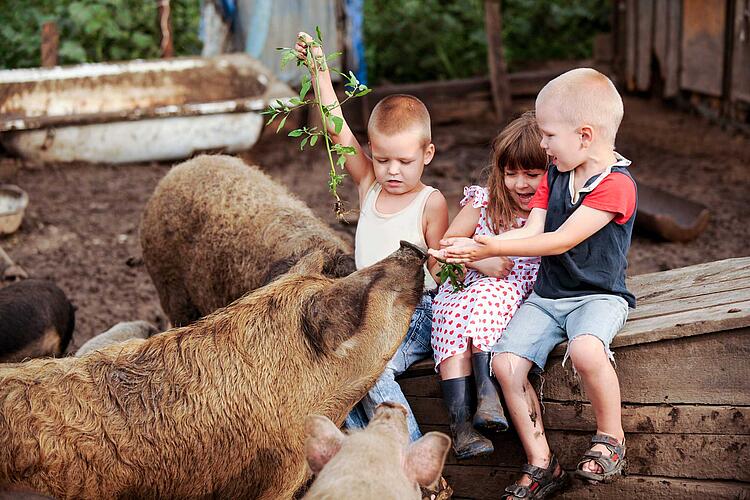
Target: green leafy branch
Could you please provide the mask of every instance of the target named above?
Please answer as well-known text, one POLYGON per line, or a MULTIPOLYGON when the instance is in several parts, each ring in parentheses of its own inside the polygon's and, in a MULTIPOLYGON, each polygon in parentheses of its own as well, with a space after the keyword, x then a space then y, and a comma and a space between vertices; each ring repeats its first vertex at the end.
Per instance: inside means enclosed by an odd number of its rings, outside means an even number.
MULTIPOLYGON (((271 125, 277 117, 282 117, 276 128, 277 133, 283 128, 290 113, 304 106, 316 106, 324 126, 320 128, 303 126, 288 133, 289 137, 300 138, 300 151, 307 146, 313 147, 319 142, 324 143, 330 164, 328 186, 335 199, 335 209, 338 220, 344 219, 345 211, 337 190, 346 175, 343 171, 347 157, 356 155, 356 148, 334 143, 329 132, 329 126, 337 135, 342 131, 344 121, 341 117, 333 115, 332 111, 351 99, 363 96, 372 91, 367 86, 361 83, 351 71, 347 74, 330 67, 330 71, 340 74, 345 82, 345 99, 338 103, 324 104, 317 98, 308 98, 309 90, 314 89, 314 96, 320 96, 318 78, 312 79, 308 73, 302 76, 299 94, 286 102, 278 100, 262 113, 269 116, 265 126, 271 125)), ((278 48, 281 52, 281 68, 295 60, 298 66, 305 65, 313 75, 328 69, 328 62, 340 56, 341 52, 315 56, 314 48, 320 48, 322 53, 323 39, 319 27, 316 27, 316 38, 307 42, 307 55, 304 61, 297 58, 296 51, 292 48, 278 48)))
POLYGON ((465 268, 461 264, 449 263, 440 259, 436 259, 442 264, 437 275, 442 284, 449 280, 454 292, 460 291, 465 289, 465 285, 463 281, 465 276, 465 268))

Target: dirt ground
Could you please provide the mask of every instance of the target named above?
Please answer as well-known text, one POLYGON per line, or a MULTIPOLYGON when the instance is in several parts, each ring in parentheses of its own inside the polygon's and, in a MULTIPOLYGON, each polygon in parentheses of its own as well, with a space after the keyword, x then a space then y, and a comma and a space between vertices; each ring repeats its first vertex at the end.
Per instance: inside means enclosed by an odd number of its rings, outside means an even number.
MULTIPOLYGON (((166 323, 155 290, 142 263, 138 233, 141 211, 155 186, 171 165, 153 163, 121 166, 95 165, 25 165, 7 181, 19 185, 29 193, 30 202, 20 231, 0 241, 7 253, 33 276, 54 280, 77 305, 77 327, 70 351, 117 322, 144 319, 163 327, 166 323)), ((686 198, 706 204, 711 210, 711 225, 698 239, 688 243, 666 243, 636 233, 629 256, 631 276, 725 258, 750 255, 750 226, 744 221, 750 198, 750 138, 727 131, 699 117, 666 107, 658 102, 629 96, 625 103, 626 114, 617 142, 619 151, 633 161, 632 172, 637 179, 686 198)), ((257 164, 310 205, 317 214, 351 237, 354 228, 336 224, 326 186, 326 164, 322 150, 300 152, 290 138, 266 133, 253 150, 241 156, 257 164)), ((460 193, 464 185, 477 181, 488 160, 489 143, 498 128, 490 123, 441 125, 433 130, 437 152, 435 160, 425 171, 424 181, 442 190, 447 195, 460 193)), ((356 206, 356 195, 349 182, 343 191, 351 206, 356 206)), ((530 101, 515 103, 519 109, 531 105, 530 101)))

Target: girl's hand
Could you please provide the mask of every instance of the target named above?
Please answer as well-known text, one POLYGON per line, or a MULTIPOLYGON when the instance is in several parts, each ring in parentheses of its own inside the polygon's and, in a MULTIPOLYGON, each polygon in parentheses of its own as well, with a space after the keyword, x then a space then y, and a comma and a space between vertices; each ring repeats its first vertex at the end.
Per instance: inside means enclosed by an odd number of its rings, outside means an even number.
POLYGON ((440 239, 440 247, 441 249, 452 246, 465 246, 474 244, 474 239, 467 237, 452 237, 448 238, 440 239))
POLYGON ((513 260, 506 257, 493 257, 485 259, 470 264, 469 266, 481 273, 487 276, 500 279, 506 278, 510 273, 514 266, 513 260))
POLYGON ((440 250, 440 255, 435 257, 444 260, 449 263, 457 263, 461 264, 501 255, 501 253, 497 247, 498 243, 497 239, 491 236, 475 236, 473 240, 466 238, 448 238, 443 240, 448 246, 440 250))

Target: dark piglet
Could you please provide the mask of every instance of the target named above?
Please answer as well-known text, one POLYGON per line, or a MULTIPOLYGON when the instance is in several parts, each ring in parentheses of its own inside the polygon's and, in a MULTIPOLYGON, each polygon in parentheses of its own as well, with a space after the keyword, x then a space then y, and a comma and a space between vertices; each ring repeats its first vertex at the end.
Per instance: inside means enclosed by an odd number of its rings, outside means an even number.
POLYGON ((18 362, 28 358, 59 356, 64 353, 72 337, 75 323, 74 307, 61 289, 48 280, 30 279, 12 284, 0 290, 0 362, 18 362))

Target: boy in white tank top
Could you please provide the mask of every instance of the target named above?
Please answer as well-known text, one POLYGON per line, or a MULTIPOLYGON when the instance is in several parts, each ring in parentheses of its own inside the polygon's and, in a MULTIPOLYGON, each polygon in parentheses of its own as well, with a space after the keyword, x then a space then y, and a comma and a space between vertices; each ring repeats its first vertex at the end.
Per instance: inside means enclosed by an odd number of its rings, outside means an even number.
MULTIPOLYGON (((384 258, 399 248, 399 240, 405 240, 426 250, 430 248, 436 249, 448 226, 448 210, 444 196, 437 190, 420 182, 423 169, 433 159, 435 148, 431 142, 430 117, 423 103, 411 95, 391 95, 380 101, 373 110, 368 123, 368 138, 372 156, 368 157, 346 122, 335 94, 328 69, 309 68, 313 81, 317 80, 318 99, 325 105, 337 104, 331 114, 344 120, 339 134, 329 125, 328 132, 336 144, 354 147, 356 155, 347 156, 345 168, 357 186, 360 203, 360 214, 355 241, 355 258, 357 269, 368 266, 384 258)), ((373 388, 352 411, 346 421, 347 427, 364 427, 372 416, 377 405, 388 400, 404 405, 408 411, 408 423, 411 440, 417 440, 421 434, 408 404, 395 378, 416 361, 432 354, 430 346, 432 303, 439 265, 431 256, 426 263, 425 292, 413 316, 405 339, 373 388)), ((295 48, 300 59, 306 60, 307 42, 312 39, 307 33, 299 33, 295 48)), ((324 60, 322 49, 314 46, 313 55, 318 60, 324 60)))

